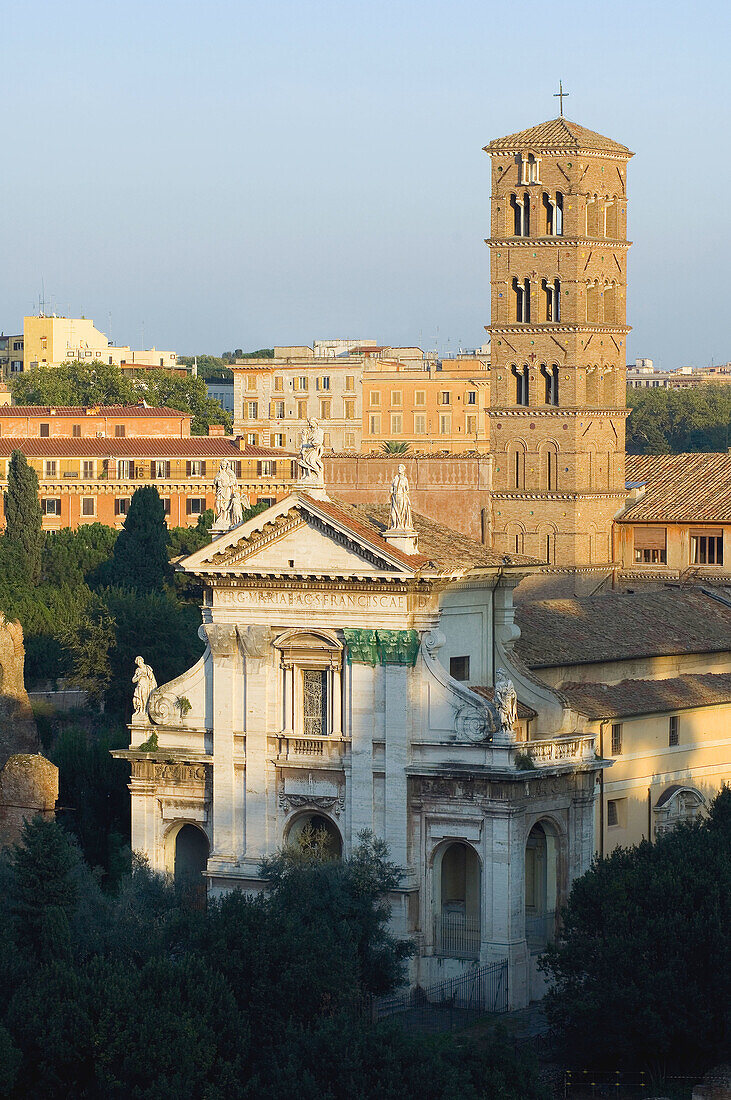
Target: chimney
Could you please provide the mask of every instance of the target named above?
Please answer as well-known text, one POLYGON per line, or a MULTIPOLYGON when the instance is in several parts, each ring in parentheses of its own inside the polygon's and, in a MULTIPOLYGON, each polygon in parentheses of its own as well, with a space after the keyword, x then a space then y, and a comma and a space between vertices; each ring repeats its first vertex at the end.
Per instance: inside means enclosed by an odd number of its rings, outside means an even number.
POLYGON ((221 437, 225 436, 225 425, 221 424, 211 424, 208 428, 208 435, 211 437, 221 437))

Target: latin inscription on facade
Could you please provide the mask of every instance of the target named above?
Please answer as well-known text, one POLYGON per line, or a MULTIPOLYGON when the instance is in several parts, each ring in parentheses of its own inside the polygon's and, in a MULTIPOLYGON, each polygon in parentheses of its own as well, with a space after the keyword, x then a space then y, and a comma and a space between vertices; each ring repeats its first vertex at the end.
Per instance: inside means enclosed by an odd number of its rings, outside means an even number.
POLYGON ((410 610, 426 610, 431 602, 428 596, 414 596, 410 598, 404 594, 379 593, 320 592, 309 590, 277 590, 273 589, 241 590, 224 590, 215 591, 215 601, 218 605, 253 608, 323 611, 328 610, 381 611, 393 611, 406 613, 410 610))

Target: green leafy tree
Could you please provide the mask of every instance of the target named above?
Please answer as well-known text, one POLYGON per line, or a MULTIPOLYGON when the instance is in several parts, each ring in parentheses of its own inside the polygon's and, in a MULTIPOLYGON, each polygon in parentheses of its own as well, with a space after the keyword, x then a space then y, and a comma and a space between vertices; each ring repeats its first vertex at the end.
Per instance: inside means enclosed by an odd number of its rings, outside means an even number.
POLYGON ((669 1072, 700 1072, 728 1056, 731 1020, 731 789, 725 787, 713 802, 708 821, 680 826, 651 844, 615 849, 608 858, 595 861, 590 870, 573 884, 566 911, 561 942, 548 950, 541 963, 554 982, 546 1000, 548 1014, 558 1034, 566 1056, 575 1064, 607 1069, 644 1068, 660 1077, 669 1072))
POLYGON ((171 575, 167 550, 168 534, 162 501, 155 486, 142 486, 133 493, 123 527, 114 545, 110 574, 115 585, 132 588, 140 592, 159 591, 171 575))
POLYGON ((20 374, 10 381, 15 404, 34 405, 80 405, 137 404, 144 400, 148 405, 169 407, 191 413, 193 417, 191 429, 194 434, 205 434, 211 424, 223 424, 229 431, 233 420, 221 407, 219 403, 208 398, 203 378, 183 377, 158 369, 139 371, 124 371, 116 365, 95 362, 92 366, 76 361, 61 364, 57 367, 39 367, 30 372, 20 374))
POLYGON ((13 871, 12 910, 16 920, 16 940, 40 958, 48 959, 62 956, 70 951, 70 924, 78 898, 78 889, 72 875, 79 863, 79 854, 62 828, 54 821, 39 816, 23 824, 20 844, 15 846, 11 859, 13 871))
POLYGON ((5 538, 18 549, 23 565, 23 570, 28 583, 37 584, 41 569, 41 553, 43 541, 42 520, 37 473, 28 464, 24 454, 17 450, 12 453, 8 466, 8 485, 4 495, 6 526, 5 538))
POLYGON ((632 411, 627 423, 626 447, 629 454, 654 454, 728 451, 731 440, 731 386, 720 384, 707 384, 674 390, 659 388, 627 388, 627 403, 632 411))
POLYGON ((88 582, 93 586, 97 568, 111 557, 118 533, 116 529, 97 522, 81 526, 77 529, 63 528, 58 531, 46 533, 42 556, 42 577, 44 582, 55 586, 72 585, 88 582))

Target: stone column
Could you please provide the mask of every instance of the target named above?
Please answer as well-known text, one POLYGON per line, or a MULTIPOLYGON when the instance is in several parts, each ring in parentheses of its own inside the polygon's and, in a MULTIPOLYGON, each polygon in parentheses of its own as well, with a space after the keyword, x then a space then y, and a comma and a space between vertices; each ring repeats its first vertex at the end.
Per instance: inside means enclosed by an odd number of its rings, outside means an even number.
POLYGON ((204 627, 212 655, 213 747, 212 850, 209 865, 232 862, 236 860, 235 841, 235 806, 236 800, 234 768, 234 691, 237 660, 239 652, 235 626, 210 624, 204 627))
POLYGON ((386 767, 385 772, 385 838, 389 846, 392 860, 403 867, 407 864, 407 781, 406 772, 408 748, 406 694, 406 682, 407 670, 403 665, 383 665, 385 684, 386 767))
POLYGON ((359 832, 365 829, 373 829, 373 748, 374 726, 374 689, 377 670, 366 664, 355 663, 348 667, 346 674, 346 730, 351 736, 351 780, 349 792, 350 800, 351 842, 355 841, 359 832))

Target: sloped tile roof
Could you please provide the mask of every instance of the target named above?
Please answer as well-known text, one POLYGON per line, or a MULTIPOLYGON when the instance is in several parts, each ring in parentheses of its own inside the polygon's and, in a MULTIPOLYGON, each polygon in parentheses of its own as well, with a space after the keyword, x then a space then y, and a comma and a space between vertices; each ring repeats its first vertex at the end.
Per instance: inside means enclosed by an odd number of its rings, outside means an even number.
POLYGON ((718 523, 731 522, 731 453, 685 453, 672 455, 654 455, 626 456, 626 478, 628 482, 646 482, 645 492, 622 516, 620 522, 663 522, 718 523))
POLYGON ((142 405, 72 406, 16 406, 0 406, 0 417, 12 416, 25 417, 43 417, 58 416, 82 418, 86 416, 133 417, 180 417, 192 419, 193 413, 167 407, 147 407, 142 405))
MULTIPOLYGON (((462 533, 417 513, 413 513, 413 521, 418 537, 419 556, 426 561, 430 561, 440 570, 450 572, 480 568, 489 568, 504 565, 538 565, 537 559, 520 555, 498 554, 462 533)), ((390 504, 348 504, 340 500, 334 502, 342 517, 365 525, 380 538, 389 526, 390 504)), ((416 559, 409 557, 411 564, 416 559)))
POLYGON ((96 437, 0 438, 0 458, 9 457, 15 449, 21 451, 29 458, 191 458, 227 458, 232 460, 250 458, 280 459, 291 460, 294 456, 278 450, 249 446, 241 450, 229 440, 223 437, 192 436, 188 437, 144 437, 100 438, 96 437))
POLYGON ((522 635, 515 646, 519 656, 530 668, 536 668, 630 659, 647 656, 729 651, 731 647, 731 604, 713 598, 698 588, 668 588, 643 592, 615 592, 583 598, 555 599, 522 602, 516 609, 516 619, 522 635))
POLYGON ((612 685, 597 683, 562 683, 560 689, 573 709, 593 719, 620 717, 666 712, 697 707, 731 703, 731 674, 696 674, 660 680, 628 679, 612 685))
POLYGON ((559 149, 575 152, 581 149, 621 153, 631 157, 630 150, 625 146, 596 132, 590 130, 563 117, 559 117, 492 141, 484 149, 488 152, 508 152, 519 149, 538 149, 542 148, 559 149))

